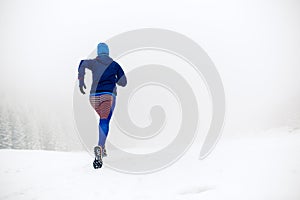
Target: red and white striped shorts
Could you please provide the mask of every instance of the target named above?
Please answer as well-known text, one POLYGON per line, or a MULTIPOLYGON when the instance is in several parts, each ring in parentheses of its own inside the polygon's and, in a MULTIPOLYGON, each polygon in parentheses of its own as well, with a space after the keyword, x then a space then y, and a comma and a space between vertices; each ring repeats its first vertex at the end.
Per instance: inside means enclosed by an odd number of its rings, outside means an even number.
POLYGON ((113 111, 115 102, 115 98, 113 95, 107 94, 101 94, 103 95, 93 96, 91 95, 89 99, 90 101, 91 106, 93 107, 98 114, 101 119, 105 119, 110 118, 113 111))

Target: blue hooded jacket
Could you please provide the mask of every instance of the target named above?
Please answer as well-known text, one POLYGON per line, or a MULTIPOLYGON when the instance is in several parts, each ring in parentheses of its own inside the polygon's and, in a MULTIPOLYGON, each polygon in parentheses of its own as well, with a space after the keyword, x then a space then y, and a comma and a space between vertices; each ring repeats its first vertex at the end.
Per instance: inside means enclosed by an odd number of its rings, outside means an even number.
MULTIPOLYGON (((90 94, 98 93, 103 92, 110 92, 117 95, 116 83, 117 84, 124 87, 127 83, 127 80, 123 70, 120 65, 108 56, 108 49, 103 53, 99 48, 100 43, 98 46, 98 55, 95 59, 81 60, 78 70, 79 87, 84 85, 84 81, 85 69, 87 68, 92 71, 92 75, 93 79, 92 86, 90 92, 90 94)), ((102 45, 100 48, 104 49, 102 45)))

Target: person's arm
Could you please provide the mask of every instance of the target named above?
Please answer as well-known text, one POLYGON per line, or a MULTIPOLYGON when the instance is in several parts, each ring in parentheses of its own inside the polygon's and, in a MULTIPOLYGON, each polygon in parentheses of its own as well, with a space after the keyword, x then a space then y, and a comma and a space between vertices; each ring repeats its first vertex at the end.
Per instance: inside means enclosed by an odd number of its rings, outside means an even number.
POLYGON ((83 89, 83 88, 86 89, 86 86, 84 82, 85 70, 85 68, 89 67, 88 66, 88 62, 85 60, 81 60, 81 61, 78 68, 78 73, 79 87, 82 94, 85 94, 84 90, 83 89))
POLYGON ((117 76, 116 74, 117 80, 117 82, 116 83, 120 86, 125 87, 127 84, 127 79, 125 74, 123 70, 119 64, 117 62, 116 64, 118 65, 117 72, 117 76))

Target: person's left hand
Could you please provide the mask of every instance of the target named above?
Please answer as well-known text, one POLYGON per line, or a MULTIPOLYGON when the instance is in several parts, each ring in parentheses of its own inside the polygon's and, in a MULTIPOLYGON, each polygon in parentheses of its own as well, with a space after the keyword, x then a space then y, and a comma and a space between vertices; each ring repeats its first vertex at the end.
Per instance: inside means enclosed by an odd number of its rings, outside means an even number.
POLYGON ((83 83, 84 84, 79 86, 80 89, 80 91, 82 94, 85 94, 85 91, 83 90, 86 89, 86 86, 85 83, 83 83), (85 88, 83 89, 83 88, 85 88))

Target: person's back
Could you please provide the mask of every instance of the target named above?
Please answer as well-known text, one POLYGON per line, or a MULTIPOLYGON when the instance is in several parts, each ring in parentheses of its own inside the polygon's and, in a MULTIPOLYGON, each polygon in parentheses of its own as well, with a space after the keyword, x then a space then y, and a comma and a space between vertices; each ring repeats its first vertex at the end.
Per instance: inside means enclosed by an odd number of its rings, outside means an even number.
POLYGON ((121 67, 121 66, 106 54, 100 54, 94 59, 86 60, 82 60, 79 66, 78 73, 79 71, 78 77, 80 82, 83 82, 79 84, 82 86, 84 85, 83 79, 84 79, 85 71, 86 67, 92 71, 93 80, 90 93, 111 92, 117 96, 116 85, 117 84, 124 87, 127 83, 126 76, 125 77, 124 72, 121 67))

